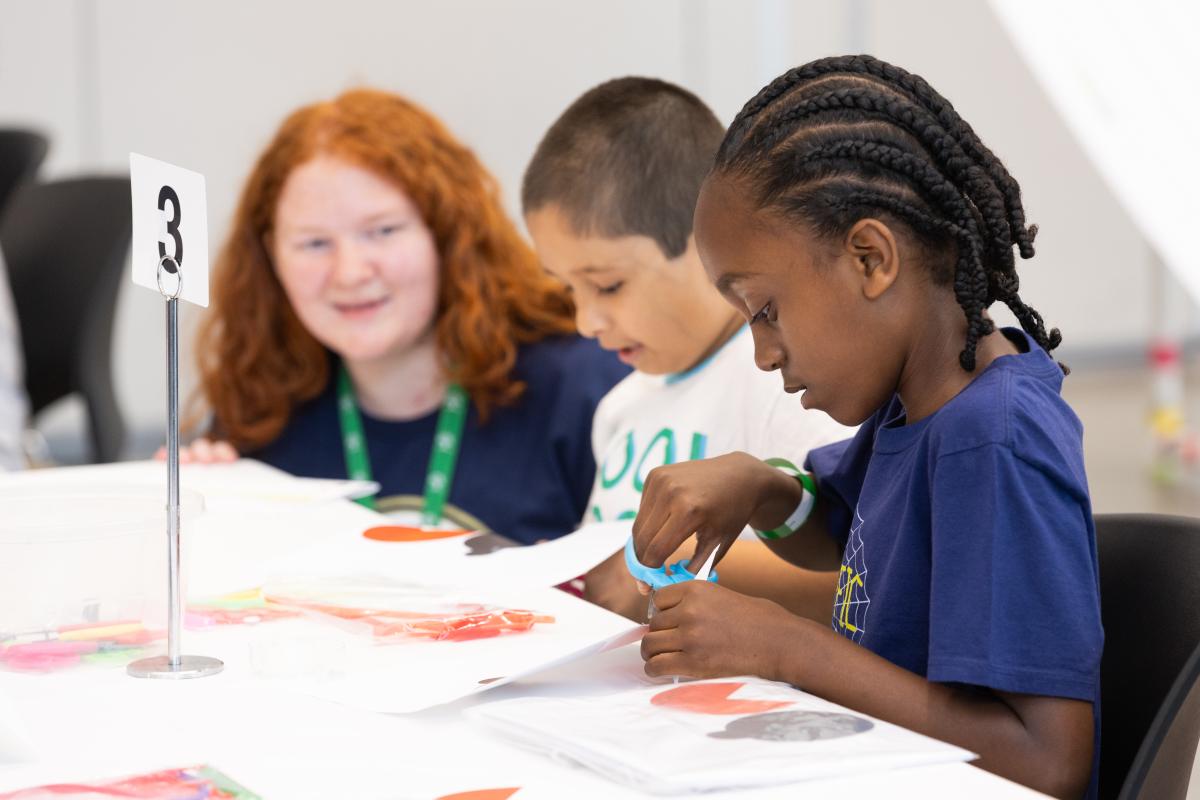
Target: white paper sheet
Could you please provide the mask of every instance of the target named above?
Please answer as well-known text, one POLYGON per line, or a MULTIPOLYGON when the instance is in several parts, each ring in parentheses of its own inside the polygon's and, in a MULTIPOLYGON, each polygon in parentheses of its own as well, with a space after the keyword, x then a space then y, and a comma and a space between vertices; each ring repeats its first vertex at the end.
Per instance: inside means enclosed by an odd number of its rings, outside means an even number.
MULTIPOLYGON (((378 491, 378 484, 368 481, 352 481, 296 477, 263 463, 250 459, 240 459, 234 462, 221 464, 181 464, 180 477, 181 490, 197 492, 204 496, 208 510, 220 510, 227 505, 240 506, 245 504, 304 505, 365 496, 378 491)), ((106 485, 125 487, 160 487, 166 497, 167 469, 165 462, 149 460, 143 461, 34 470, 0 474, 0 488, 45 485, 59 487, 85 486, 92 489, 106 485)))
POLYGON ((301 551, 325 542, 357 538, 363 530, 384 521, 380 515, 356 503, 337 501, 305 505, 285 503, 258 503, 253 506, 209 508, 191 528, 185 527, 182 535, 186 593, 190 599, 208 598, 262 586, 275 573, 271 565, 285 554, 301 551))
POLYGON ((15 764, 28 762, 36 760, 36 754, 25 728, 9 697, 4 691, 0 689, 0 765, 15 764))
POLYGON ((526 547, 499 550, 489 555, 472 558, 470 566, 479 573, 471 576, 478 585, 502 586, 557 585, 583 574, 623 548, 631 534, 632 521, 587 524, 574 532, 555 540, 526 547))
POLYGON ((469 534, 430 541, 392 542, 367 539, 359 533, 332 537, 302 552, 280 558, 271 565, 270 572, 277 577, 361 574, 383 575, 399 581, 419 582, 425 585, 485 589, 519 589, 532 586, 547 587, 557 585, 580 575, 621 549, 632 532, 630 522, 586 525, 575 532, 550 542, 522 547, 507 547, 480 555, 473 540, 486 534, 469 534))
MULTIPOLYGON (((357 539, 363 530, 387 522, 386 518, 358 504, 341 499, 373 488, 373 483, 299 478, 256 461, 244 459, 229 464, 181 466, 181 482, 185 511, 189 507, 188 490, 203 496, 203 511, 193 517, 185 513, 181 534, 185 591, 193 600, 261 586, 271 573, 268 566, 282 555, 297 552, 325 541, 357 539)), ((142 461, 0 474, 0 492, 53 492, 60 497, 75 488, 102 494, 105 488, 146 492, 150 499, 161 490, 165 508, 166 468, 162 462, 142 461)), ((162 562, 165 585, 166 544, 164 536, 162 562)), ((166 514, 161 515, 165 533, 166 514)))
POLYGON ((969 760, 971 753, 829 703, 788 686, 751 677, 694 682, 629 691, 608 696, 575 699, 536 697, 497 702, 470 709, 467 714, 510 740, 556 757, 579 763, 615 781, 660 795, 777 785, 831 776, 969 760))

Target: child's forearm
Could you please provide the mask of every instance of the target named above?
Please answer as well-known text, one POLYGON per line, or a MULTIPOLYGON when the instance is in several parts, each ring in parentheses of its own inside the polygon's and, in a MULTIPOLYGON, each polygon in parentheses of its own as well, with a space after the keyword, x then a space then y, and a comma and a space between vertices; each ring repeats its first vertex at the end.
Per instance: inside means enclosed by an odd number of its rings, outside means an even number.
POLYGON ((1092 759, 1093 723, 1091 703, 1074 700, 965 690, 932 682, 893 664, 825 627, 796 617, 779 641, 777 664, 773 665, 773 676, 824 698, 886 721, 965 748, 979 754, 978 766, 1054 796, 1077 797, 1086 789, 1092 759))
MULTIPOLYGON (((806 522, 793 534, 781 539, 763 540, 776 555, 793 565, 813 570, 838 570, 842 554, 836 542, 827 534, 826 519, 826 507, 818 500, 806 522)), ((801 484, 794 478, 759 461, 755 468, 757 507, 748 524, 758 530, 772 530, 783 524, 800 502, 802 494, 801 484)))
POLYGON ((839 545, 827 532, 826 506, 818 501, 810 517, 800 529, 789 537, 773 540, 762 540, 776 556, 796 566, 818 571, 837 571, 841 565, 842 551, 839 545))

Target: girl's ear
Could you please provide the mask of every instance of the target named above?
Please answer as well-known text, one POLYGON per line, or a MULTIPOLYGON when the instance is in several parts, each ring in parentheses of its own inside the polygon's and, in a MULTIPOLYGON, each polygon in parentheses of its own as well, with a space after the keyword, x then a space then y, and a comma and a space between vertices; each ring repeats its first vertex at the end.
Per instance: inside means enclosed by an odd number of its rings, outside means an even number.
POLYGON ((863 296, 874 301, 885 293, 897 279, 900 266, 900 253, 895 237, 887 225, 877 219, 868 218, 857 221, 847 234, 844 241, 845 252, 851 257, 862 283, 863 296))

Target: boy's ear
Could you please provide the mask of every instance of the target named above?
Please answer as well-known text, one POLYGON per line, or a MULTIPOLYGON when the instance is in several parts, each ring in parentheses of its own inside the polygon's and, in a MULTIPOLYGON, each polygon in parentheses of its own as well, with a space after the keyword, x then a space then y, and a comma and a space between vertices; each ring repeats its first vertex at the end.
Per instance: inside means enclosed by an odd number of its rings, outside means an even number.
POLYGON ((845 237, 844 246, 846 253, 853 259, 854 265, 862 281, 862 290, 865 297, 871 300, 877 299, 892 286, 899 274, 900 262, 900 253, 895 237, 889 227, 877 219, 865 218, 855 223, 845 237))

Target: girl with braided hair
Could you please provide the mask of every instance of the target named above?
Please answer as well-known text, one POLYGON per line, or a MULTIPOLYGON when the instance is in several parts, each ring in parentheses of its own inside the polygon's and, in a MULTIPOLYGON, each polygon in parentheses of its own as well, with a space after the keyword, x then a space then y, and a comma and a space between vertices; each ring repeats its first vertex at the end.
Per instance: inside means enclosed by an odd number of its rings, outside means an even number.
POLYGON ((633 533, 641 563, 657 568, 692 532, 698 541, 692 564, 724 551, 748 522, 782 558, 807 568, 840 570, 831 628, 792 615, 779 606, 702 581, 673 585, 655 593, 656 614, 642 645, 648 674, 704 677, 751 674, 792 683, 830 700, 975 751, 980 766, 1056 796, 1095 796, 1097 790, 1099 673, 1102 644, 1095 541, 1082 449, 1082 425, 1059 395, 1065 369, 1048 356, 1061 339, 1019 295, 1014 252, 1031 259, 1036 228, 1026 224, 1018 184, 953 107, 922 79, 869 56, 827 58, 790 70, 751 99, 731 125, 703 187, 695 215, 696 242, 710 280, 750 322, 758 367, 780 372, 786 389, 845 425, 862 425, 853 439, 811 451, 802 471, 782 459, 763 462, 741 453, 654 469, 647 478, 633 533), (998 300, 1013 310, 1022 328, 997 330, 986 310, 998 300))

